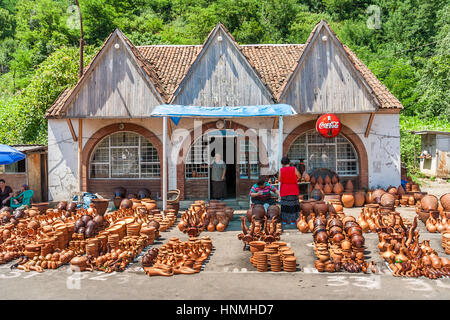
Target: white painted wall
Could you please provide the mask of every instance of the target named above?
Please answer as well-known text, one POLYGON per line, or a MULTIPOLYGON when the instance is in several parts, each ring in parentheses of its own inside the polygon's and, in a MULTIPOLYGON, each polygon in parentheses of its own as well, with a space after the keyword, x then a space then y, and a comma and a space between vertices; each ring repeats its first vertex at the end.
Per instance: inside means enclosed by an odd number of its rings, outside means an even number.
MULTIPOLYGON (((369 114, 346 114, 339 116, 343 124, 355 132, 364 143, 368 155, 369 173, 369 187, 373 188, 380 186, 385 188, 391 185, 398 186, 400 182, 400 149, 399 114, 377 114, 374 118, 369 137, 365 139, 364 135, 369 117, 369 114)), ((73 142, 66 120, 52 120, 49 123, 49 200, 61 200, 68 199, 73 191, 77 191, 78 185, 78 168, 77 143, 73 142)), ((194 119, 185 118, 175 127, 172 122, 173 136, 168 145, 168 163, 169 189, 177 188, 176 179, 176 167, 182 143, 187 136, 194 128, 194 119)), ((152 119, 119 120, 93 120, 87 119, 83 120, 83 148, 89 137, 101 128, 110 124, 122 122, 131 122, 144 127, 155 134, 162 141, 162 118, 152 119)), ((278 130, 268 131, 266 146, 271 170, 275 170, 277 166, 278 130)), ((232 120, 249 128, 269 130, 273 128, 274 118, 241 118, 232 120)), ((310 120, 316 119, 317 115, 300 115, 292 117, 284 117, 284 139, 298 126, 310 120)), ((74 129, 78 135, 78 121, 73 121, 74 129)), ((203 122, 216 121, 220 119, 207 119, 203 122)))

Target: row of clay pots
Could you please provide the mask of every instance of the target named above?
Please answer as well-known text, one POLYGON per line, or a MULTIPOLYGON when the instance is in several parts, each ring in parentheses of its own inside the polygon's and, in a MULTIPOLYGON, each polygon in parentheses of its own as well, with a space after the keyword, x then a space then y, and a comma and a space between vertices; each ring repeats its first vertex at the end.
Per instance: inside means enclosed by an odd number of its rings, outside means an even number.
POLYGON ((248 209, 246 214, 247 222, 251 223, 253 218, 260 221, 264 219, 264 217, 267 217, 270 222, 273 218, 280 222, 280 217, 281 209, 279 205, 272 205, 268 207, 267 212, 266 211, 264 207, 264 205, 258 204, 252 204, 250 208, 248 209))
POLYGON ((439 219, 440 215, 441 217, 445 217, 450 220, 450 193, 446 193, 440 197, 440 199, 433 195, 426 195, 416 202, 416 213, 418 214, 419 218, 422 222, 426 223, 431 215, 434 219, 439 219))

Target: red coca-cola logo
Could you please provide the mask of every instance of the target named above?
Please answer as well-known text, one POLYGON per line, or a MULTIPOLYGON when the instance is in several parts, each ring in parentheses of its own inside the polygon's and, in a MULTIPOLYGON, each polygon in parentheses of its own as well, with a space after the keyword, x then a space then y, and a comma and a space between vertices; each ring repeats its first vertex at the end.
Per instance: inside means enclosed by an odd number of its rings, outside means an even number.
POLYGON ((321 116, 317 119, 316 125, 316 129, 319 133, 321 135, 326 138, 331 138, 335 137, 340 133, 341 127, 341 123, 339 119, 336 115, 332 114, 325 114, 321 116))

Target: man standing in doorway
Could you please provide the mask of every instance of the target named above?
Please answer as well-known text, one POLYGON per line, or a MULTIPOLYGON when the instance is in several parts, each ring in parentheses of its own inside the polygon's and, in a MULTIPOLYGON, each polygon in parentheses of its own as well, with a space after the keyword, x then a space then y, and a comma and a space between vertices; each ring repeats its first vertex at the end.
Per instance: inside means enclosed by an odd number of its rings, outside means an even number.
POLYGON ((212 192, 212 199, 218 199, 223 200, 226 196, 226 183, 225 179, 226 169, 226 165, 222 159, 220 154, 216 153, 215 158, 211 166, 211 170, 212 192))

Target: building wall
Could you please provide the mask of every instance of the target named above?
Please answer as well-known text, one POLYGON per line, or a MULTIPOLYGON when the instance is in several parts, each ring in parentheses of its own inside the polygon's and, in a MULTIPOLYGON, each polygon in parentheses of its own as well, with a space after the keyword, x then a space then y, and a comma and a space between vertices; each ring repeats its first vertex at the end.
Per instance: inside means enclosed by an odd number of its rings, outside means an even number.
POLYGON ((439 153, 437 164, 437 176, 440 177, 445 178, 449 178, 450 176, 450 135, 437 135, 436 137, 436 141, 437 149, 439 153))
POLYGON ((435 176, 439 177, 446 178, 450 177, 450 135, 434 134, 421 134, 421 152, 428 151, 432 157, 431 159, 420 159, 420 168, 421 172, 429 176, 435 176))
MULTIPOLYGON (((369 137, 365 139, 364 135, 370 114, 345 114, 339 116, 343 124, 356 133, 363 143, 368 157, 368 177, 369 187, 374 188, 379 186, 385 188, 391 185, 398 186, 400 182, 400 153, 399 120, 398 114, 376 114, 373 121, 369 137)), ((59 200, 68 199, 72 193, 78 191, 78 158, 77 153, 78 143, 73 141, 65 120, 53 120, 49 121, 49 194, 50 200, 59 200)), ((186 148, 184 155, 188 152, 190 144, 183 144, 194 128, 194 119, 184 118, 176 127, 172 122, 173 134, 168 146, 168 189, 177 189, 181 181, 177 181, 177 164, 185 158, 179 158, 181 148, 186 148)), ((263 140, 267 150, 268 160, 268 171, 261 174, 267 174, 276 170, 278 161, 278 128, 271 130, 274 126, 274 118, 240 118, 233 121, 245 127, 264 130, 263 140)), ((83 148, 88 139, 101 128, 114 123, 132 123, 142 126, 155 134, 162 143, 162 118, 152 119, 118 120, 83 120, 83 148)), ((298 126, 308 121, 317 119, 316 115, 301 115, 284 118, 284 139, 298 126)), ((74 130, 78 135, 78 121, 73 119, 74 130)), ((214 122, 219 119, 208 119, 203 122, 214 122)))

